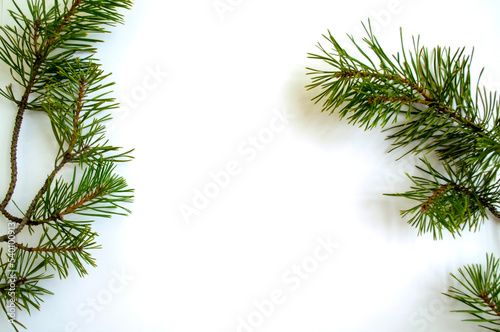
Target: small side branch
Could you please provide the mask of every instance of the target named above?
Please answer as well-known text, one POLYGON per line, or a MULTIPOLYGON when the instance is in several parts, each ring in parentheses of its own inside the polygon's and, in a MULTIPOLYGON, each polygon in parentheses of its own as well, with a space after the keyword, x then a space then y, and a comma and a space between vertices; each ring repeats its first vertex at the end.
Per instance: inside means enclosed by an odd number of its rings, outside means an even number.
MULTIPOLYGON (((67 153, 63 159, 55 168, 52 172, 47 178, 44 184, 35 197, 32 201, 27 211, 18 227, 14 230, 13 235, 19 234, 22 230, 29 222, 38 201, 45 193, 49 188, 50 185, 59 171, 61 170, 72 157, 71 153, 67 153)), ((4 234, 6 235, 0 236, 0 242, 4 242, 8 241, 8 234, 4 234)))
POLYGON ((54 248, 34 247, 30 247, 20 244, 16 244, 15 246, 19 249, 30 252, 47 252, 51 253, 68 252, 74 252, 76 251, 81 252, 83 249, 83 247, 68 247, 54 248))
POLYGON ((476 195, 469 189, 465 187, 452 182, 442 185, 438 189, 433 191, 431 197, 430 195, 426 201, 422 203, 420 210, 421 213, 425 213, 430 207, 436 199, 437 199, 441 196, 448 190, 455 190, 463 192, 471 198, 476 199, 493 214, 496 218, 500 220, 500 211, 493 205, 483 198, 476 195))
POLYGON ((434 191, 433 191, 432 195, 428 197, 426 201, 422 203, 420 210, 421 213, 425 213, 434 202, 437 199, 445 192, 450 189, 456 187, 456 185, 452 183, 451 183, 444 185, 440 186, 440 188, 434 191))

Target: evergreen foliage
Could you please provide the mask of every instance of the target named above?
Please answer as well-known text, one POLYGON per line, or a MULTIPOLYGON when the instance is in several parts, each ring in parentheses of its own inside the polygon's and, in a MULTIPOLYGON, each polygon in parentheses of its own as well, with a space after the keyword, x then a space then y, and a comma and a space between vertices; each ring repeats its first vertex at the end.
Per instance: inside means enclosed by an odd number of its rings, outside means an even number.
POLYGON ((17 319, 17 310, 39 309, 44 296, 52 293, 43 287, 43 280, 53 278, 55 272, 61 278, 66 278, 73 269, 81 276, 87 275, 86 266, 97 266, 89 251, 100 248, 96 241, 97 233, 91 230, 95 218, 108 218, 114 215, 127 215, 130 211, 124 206, 133 200, 133 190, 128 187, 125 179, 115 173, 116 163, 132 160, 131 152, 111 145, 106 138, 105 122, 111 119, 111 111, 118 107, 111 95, 111 84, 95 58, 96 44, 102 41, 98 34, 108 33, 110 27, 123 22, 122 11, 131 8, 132 0, 53 0, 28 0, 26 10, 14 2, 15 10, 9 12, 14 24, 0 27, 0 59, 9 67, 12 83, 0 90, 0 94, 17 107, 10 150, 10 182, 0 206, 0 211, 5 218, 7 232, 0 236, 0 241, 4 246, 0 248, 0 305, 15 330, 23 326, 17 319), (18 180, 18 158, 17 151, 23 119, 28 111, 42 112, 48 116, 58 150, 53 167, 26 210, 19 209, 19 215, 10 212, 7 207, 15 204, 13 198, 18 180), (65 168, 73 168, 73 176, 66 180, 60 173, 65 168), (20 233, 29 235, 29 243, 17 242, 20 233))
POLYGON ((480 326, 493 331, 500 331, 500 276, 499 274, 500 260, 495 258, 492 254, 486 255, 486 266, 476 264, 463 267, 458 270, 459 276, 452 275, 455 280, 460 284, 459 288, 455 287, 451 287, 448 294, 446 295, 463 303, 470 308, 456 311, 468 313, 474 317, 467 321, 476 322, 480 326))
MULTIPOLYGON (((411 48, 407 51, 401 32, 401 52, 388 56, 372 31, 370 24, 364 25, 366 35, 361 46, 350 36, 357 57, 343 48, 330 32, 325 36, 330 48, 318 45, 320 52, 308 56, 323 63, 320 69, 307 68, 312 81, 306 88, 319 91, 312 101, 322 104, 322 111, 332 113, 337 110, 341 118, 368 131, 380 126, 385 132, 392 145, 391 151, 398 149, 420 156, 423 166, 418 166, 421 176, 407 174, 412 184, 407 192, 389 195, 406 198, 416 203, 413 207, 401 212, 411 225, 417 228, 419 234, 431 233, 435 239, 441 239, 444 231, 458 237, 464 230, 477 231, 487 218, 500 219, 500 184, 498 177, 500 162, 500 100, 496 92, 490 92, 480 86, 480 75, 475 85, 471 77, 472 54, 467 54, 465 48, 453 50, 439 46, 430 50, 420 45, 419 37, 413 39, 411 48), (428 157, 431 153, 437 157, 440 165, 432 165, 428 157)), ((500 325, 499 286, 498 261, 490 254, 485 269, 480 266, 469 266, 460 271, 459 279, 463 289, 451 288, 449 295, 473 308, 467 311, 486 327, 498 331, 494 326, 500 325)))

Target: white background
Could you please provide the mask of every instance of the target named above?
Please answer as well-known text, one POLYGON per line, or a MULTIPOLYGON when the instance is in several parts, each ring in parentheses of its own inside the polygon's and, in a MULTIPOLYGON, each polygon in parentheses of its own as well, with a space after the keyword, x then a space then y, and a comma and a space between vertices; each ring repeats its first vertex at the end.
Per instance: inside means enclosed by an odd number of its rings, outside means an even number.
MULTIPOLYGON (((361 22, 371 18, 377 36, 389 52, 398 51, 400 26, 409 46, 412 35, 421 34, 421 43, 427 46, 475 47, 474 73, 485 67, 484 83, 491 89, 500 89, 499 5, 497 1, 417 1, 407 0, 347 1, 221 0, 230 10, 218 13, 212 0, 175 1, 141 0, 126 15, 126 25, 116 27, 101 46, 98 56, 116 81, 115 96, 122 101, 122 109, 116 113, 108 135, 114 144, 134 149, 135 160, 119 169, 137 193, 132 216, 96 222, 103 250, 95 252, 99 267, 82 280, 74 273, 66 280, 54 279, 43 284, 56 295, 45 297, 41 312, 19 315, 30 331, 98 332, 105 331, 228 332, 276 331, 287 332, 311 331, 320 332, 482 330, 459 320, 465 317, 448 311, 462 308, 442 295, 452 283, 449 273, 466 263, 483 263, 487 252, 499 253, 498 224, 488 220, 478 234, 464 234, 463 238, 433 241, 430 234, 421 236, 399 216, 399 210, 409 206, 404 200, 381 195, 408 189, 405 172, 414 172, 415 156, 396 162, 398 152, 387 154, 390 144, 379 130, 365 132, 323 112, 309 100, 319 91, 307 91, 306 67, 321 66, 306 56, 314 51, 328 29, 346 46, 348 33, 361 38, 361 22), (237 169, 191 218, 184 218, 179 208, 203 203, 197 192, 216 189, 211 174, 219 174, 229 166, 237 169), (338 244, 330 252, 319 246, 320 241, 338 244), (309 271, 299 277, 297 267, 309 271), (256 136, 258 145, 251 145, 256 136)), ((20 143, 20 181, 15 200, 24 207, 52 165, 52 137, 47 120, 41 114, 27 114, 20 143)), ((5 192, 9 173, 8 150, 15 109, 3 102, 0 123, 1 193, 5 192)), ((8 82, 8 71, 2 66, 2 82, 8 82)), ((8 324, 0 318, 0 330, 9 331, 8 324)))

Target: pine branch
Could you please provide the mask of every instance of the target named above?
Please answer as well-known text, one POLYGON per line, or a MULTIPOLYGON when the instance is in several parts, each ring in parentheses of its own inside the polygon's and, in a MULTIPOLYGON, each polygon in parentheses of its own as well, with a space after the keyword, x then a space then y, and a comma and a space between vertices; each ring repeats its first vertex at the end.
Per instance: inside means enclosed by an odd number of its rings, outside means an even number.
POLYGON ((494 214, 498 214, 497 204, 500 200, 500 196, 497 191, 497 186, 493 172, 484 173, 469 169, 462 165, 458 170, 448 163, 444 163, 444 174, 435 169, 426 158, 420 160, 424 163, 424 167, 417 167, 426 177, 413 176, 407 175, 413 184, 410 191, 400 194, 388 194, 388 196, 395 196, 417 201, 417 205, 407 210, 401 211, 402 216, 413 215, 408 223, 418 229, 419 234, 431 232, 435 239, 442 239, 442 229, 448 230, 452 235, 459 235, 466 227, 470 231, 477 231, 487 216, 487 210, 494 214))
POLYGON ((0 59, 10 67, 11 78, 23 91, 18 97, 12 84, 0 90, 0 95, 14 103, 17 108, 10 149, 11 174, 9 187, 0 205, 0 211, 10 223, 8 232, 0 237, 0 242, 8 243, 9 247, 6 253, 0 247, 0 304, 15 330, 24 326, 10 315, 11 305, 15 302, 15 308, 29 312, 31 308, 40 309, 42 297, 52 293, 39 284, 46 279, 53 278, 53 274, 40 273, 40 269, 56 271, 60 278, 66 278, 73 269, 82 277, 87 274, 86 266, 96 267, 95 259, 90 252, 101 247, 96 243, 97 234, 90 229, 95 218, 126 215, 131 212, 123 205, 132 202, 133 196, 124 179, 114 173, 116 163, 131 160, 130 151, 121 152, 120 148, 109 145, 105 135, 105 122, 111 118, 110 112, 119 106, 110 95, 110 88, 113 83, 105 83, 108 77, 100 68, 93 56, 96 50, 95 44, 102 41, 95 38, 97 34, 110 32, 105 28, 124 21, 118 10, 131 8, 132 2, 128 0, 56 0, 53 7, 48 8, 44 0, 28 0, 26 13, 15 3, 16 10, 9 12, 16 25, 0 27, 0 59), (17 217, 6 210, 12 200, 18 179, 18 142, 24 116, 27 111, 42 111, 48 116, 59 148, 52 171, 24 211, 18 208, 23 217, 17 217), (61 170, 71 164, 75 164, 73 176, 69 181, 57 176, 61 170), (20 244, 15 237, 27 228, 32 240, 20 244), (69 218, 82 215, 86 220, 69 218), (39 232, 34 232, 35 226, 39 232))
POLYGON ((332 47, 329 51, 319 44, 320 54, 310 54, 310 58, 323 62, 332 70, 308 68, 312 83, 306 88, 321 90, 312 100, 316 103, 322 101, 322 111, 333 113, 337 109, 341 117, 368 130, 380 127, 386 132, 393 145, 390 151, 406 148, 406 153, 421 154, 437 153, 446 174, 441 174, 424 159, 425 169, 418 168, 426 174, 427 178, 408 176, 414 185, 409 192, 394 195, 417 201, 418 205, 401 212, 403 216, 412 216, 408 223, 418 228, 419 233, 432 232, 435 238, 441 238, 443 229, 459 236, 462 229, 477 230, 489 212, 496 218, 500 218, 500 185, 497 174, 500 168, 500 100, 496 93, 489 93, 479 87, 472 87, 470 70, 472 55, 466 55, 463 48, 453 52, 448 48, 437 47, 432 50, 419 46, 419 38, 413 38, 413 50, 406 51, 401 34, 402 51, 391 57, 386 54, 368 24, 364 26, 367 36, 363 41, 371 54, 349 37, 359 54, 359 59, 349 54, 329 32, 325 37, 332 47))
MULTIPOLYGON (((11 161, 11 180, 8 191, 4 199, 0 205, 0 210, 4 210, 11 199, 15 189, 18 174, 17 167, 17 148, 21 126, 26 109, 28 105, 28 99, 38 78, 41 66, 44 61, 44 56, 56 41, 56 36, 53 36, 39 47, 38 42, 38 35, 41 25, 40 20, 33 17, 35 23, 33 27, 35 31, 33 31, 34 54, 25 53, 24 51, 8 44, 7 40, 2 38, 2 44, 7 47, 2 53, 0 50, 0 58, 6 63, 11 65, 11 68, 24 78, 25 74, 24 70, 24 66, 16 66, 13 59, 13 55, 20 57, 25 56, 27 62, 32 60, 31 68, 27 82, 22 83, 16 79, 16 81, 25 87, 23 95, 19 103, 12 138, 10 163, 11 161), (7 49, 14 51, 11 55, 7 49)), ((25 34, 17 38, 17 41, 22 40, 27 47, 31 48, 32 45, 26 45, 31 40, 25 35, 29 33, 30 21, 22 12, 16 3, 14 3, 20 14, 19 16, 11 15, 22 28, 20 18, 26 25, 25 34)), ((17 32, 16 30, 2 27, 3 33, 13 42, 13 38, 9 32, 17 32)), ((66 25, 73 13, 69 11, 64 16, 64 21, 66 25)), ((65 25, 59 24, 56 30, 56 35, 59 35, 65 25)), ((36 12, 32 11, 33 15, 36 12)))
POLYGON ((75 155, 79 158, 71 160, 80 164, 102 162, 106 160, 121 161, 131 160, 130 151, 112 154, 112 152, 119 151, 118 147, 109 146, 105 138, 105 122, 110 119, 108 112, 118 107, 113 98, 107 97, 112 83, 102 83, 110 75, 105 75, 98 65, 90 61, 81 61, 77 60, 72 64, 68 64, 64 67, 58 67, 58 80, 47 85, 43 97, 42 107, 49 117, 55 137, 60 147, 58 159, 64 155, 63 151, 64 147, 73 147, 80 152, 75 155))
POLYGON ((127 189, 127 184, 123 178, 113 174, 115 165, 109 162, 98 164, 94 167, 85 170, 80 179, 77 179, 77 169, 75 168, 71 181, 68 183, 61 179, 57 180, 54 184, 39 201, 35 209, 34 216, 35 220, 51 220, 69 222, 66 217, 71 214, 104 218, 109 218, 112 214, 119 215, 123 215, 131 212, 118 203, 132 202, 132 190, 127 189))
MULTIPOLYGON (((435 239, 440 239, 444 230, 455 236, 460 235, 463 230, 477 231, 488 216, 488 211, 500 220, 500 182, 498 178, 500 167, 500 100, 496 92, 490 93, 479 87, 480 76, 474 89, 471 83, 470 67, 473 55, 467 56, 463 48, 453 52, 448 48, 435 47, 432 51, 419 46, 419 39, 413 38, 413 51, 406 51, 401 36, 402 52, 389 58, 373 34, 369 24, 365 28, 367 36, 363 41, 372 53, 372 57, 350 36, 352 42, 361 56, 361 61, 346 52, 330 33, 325 37, 332 46, 331 53, 319 45, 320 55, 310 54, 310 58, 324 62, 334 70, 309 69, 313 82, 306 88, 323 90, 312 100, 316 103, 323 100, 322 111, 332 112, 338 110, 341 117, 368 130, 379 126, 392 133, 387 136, 393 143, 393 149, 406 148, 408 153, 421 154, 437 153, 444 171, 439 171, 424 156, 421 160, 425 166, 417 168, 423 176, 407 175, 412 183, 410 190, 404 193, 389 195, 402 197, 417 202, 415 206, 401 212, 403 216, 410 216, 409 223, 418 229, 419 234, 431 232, 435 239)), ((461 287, 452 287, 447 295, 465 304, 469 309, 458 311, 468 313, 475 318, 469 319, 492 331, 500 331, 500 261, 489 255, 485 269, 479 264, 459 269, 460 277, 453 276, 459 283, 461 287)))
MULTIPOLYGON (((390 125, 387 131, 400 130, 388 137, 394 141, 395 148, 405 147, 414 142, 420 142, 417 146, 410 148, 409 153, 426 153, 436 150, 442 159, 471 160, 484 152, 484 143, 500 148, 500 140, 490 122, 498 121, 498 99, 494 96, 487 97, 478 89, 474 101, 470 75, 470 64, 473 57, 464 55, 464 48, 452 53, 450 49, 436 48, 431 52, 419 45, 419 41, 414 39, 413 53, 405 51, 402 39, 402 54, 398 54, 390 58, 384 51, 372 32, 370 26, 366 27, 367 37, 364 41, 373 54, 378 64, 350 37, 363 59, 359 60, 348 54, 339 44, 331 34, 325 37, 333 46, 331 53, 319 44, 320 54, 309 54, 312 59, 320 60, 333 67, 334 70, 321 70, 308 68, 313 77, 308 89, 319 89, 324 90, 312 99, 316 103, 323 99, 323 111, 333 112, 337 108, 341 118, 347 117, 350 123, 358 124, 368 130, 378 126, 383 128, 390 125), (478 102, 479 99, 486 100, 482 110, 478 102), (467 143, 457 148, 457 143, 467 143)), ((494 158, 498 159, 500 152, 493 152, 494 158)))
MULTIPOLYGON (((8 27, 0 27, 4 34, 0 39, 4 49, 0 48, 0 59, 11 67, 13 78, 24 88, 24 92, 20 100, 14 99, 18 105, 18 110, 14 126, 10 153, 11 173, 11 179, 8 190, 0 206, 0 211, 4 211, 14 192, 17 181, 17 149, 20 131, 25 111, 29 105, 29 99, 32 94, 42 92, 46 85, 52 78, 50 74, 53 66, 62 60, 68 60, 78 52, 95 52, 93 45, 101 40, 86 38, 89 33, 100 33, 107 32, 100 25, 113 25, 122 21, 121 17, 115 10, 119 8, 129 8, 132 1, 114 1, 110 0, 98 1, 62 0, 62 11, 58 3, 47 12, 44 1, 28 1, 31 17, 23 13, 19 6, 14 2, 18 12, 10 12, 18 26, 14 28, 8 27), (18 34, 18 29, 23 29, 22 33, 18 34), (55 52, 61 48, 65 52, 55 52), (42 23, 46 24, 42 30, 42 23), (30 68, 28 73, 25 68, 30 68)), ((3 95, 10 96, 7 92, 3 95)))
POLYGON ((491 254, 486 256, 486 268, 479 264, 473 265, 469 265, 459 269, 459 276, 451 275, 459 283, 460 287, 451 287, 449 291, 446 295, 466 305, 469 309, 456 310, 456 312, 468 313, 475 318, 465 320, 481 324, 479 326, 486 328, 493 331, 500 331, 500 282, 499 267, 500 261, 491 254))
POLYGON ((46 266, 50 266, 58 272, 60 278, 66 278, 69 274, 70 268, 75 268, 78 274, 82 277, 88 273, 84 265, 89 265, 93 267, 97 266, 95 260, 88 251, 102 248, 96 242, 97 233, 91 231, 90 226, 85 226, 82 231, 75 231, 64 226, 58 225, 44 225, 42 231, 43 232, 36 246, 30 246, 22 244, 15 244, 19 250, 34 253, 36 258, 43 260, 46 266))
POLYGON ((2 251, 0 251, 0 302, 4 309, 12 297, 11 292, 14 292, 14 298, 18 299, 14 303, 17 309, 26 310, 29 314, 31 308, 39 309, 42 301, 42 296, 54 294, 39 285, 41 281, 52 278, 53 276, 38 272, 45 267, 45 261, 38 261, 35 253, 23 251, 20 250, 15 252, 14 260, 17 264, 18 269, 15 274, 8 276, 7 274, 9 262, 2 262, 2 251), (11 287, 11 282, 14 287, 11 287))

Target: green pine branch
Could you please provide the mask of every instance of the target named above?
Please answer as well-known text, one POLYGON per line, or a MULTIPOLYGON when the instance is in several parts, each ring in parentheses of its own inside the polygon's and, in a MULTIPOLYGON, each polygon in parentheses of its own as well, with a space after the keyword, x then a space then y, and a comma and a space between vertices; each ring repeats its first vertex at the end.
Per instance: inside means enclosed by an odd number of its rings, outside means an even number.
POLYGON ((78 233, 72 233, 66 228, 60 226, 58 230, 53 226, 44 225, 42 231, 43 232, 39 239, 37 244, 33 246, 17 243, 15 247, 19 250, 34 253, 35 257, 43 261, 46 266, 50 266, 55 271, 57 271, 60 278, 64 278, 68 277, 71 267, 75 269, 81 277, 89 273, 84 266, 88 265, 93 267, 97 266, 94 258, 89 251, 102 248, 96 242, 97 233, 91 231, 90 227, 87 226, 84 230, 78 233))
POLYGON ((495 217, 500 217, 500 194, 497 179, 500 162, 500 100, 496 93, 490 93, 480 87, 472 85, 470 70, 472 55, 466 55, 464 48, 453 52, 448 48, 437 47, 432 50, 419 46, 419 38, 413 38, 413 50, 407 51, 401 36, 402 52, 392 56, 387 55, 371 30, 370 25, 364 25, 367 35, 363 40, 366 50, 351 37, 352 42, 359 54, 359 59, 348 53, 330 33, 325 36, 332 49, 318 45, 321 52, 317 54, 310 54, 310 58, 324 62, 331 69, 316 69, 308 68, 312 83, 306 88, 320 91, 312 100, 322 104, 322 111, 332 113, 337 110, 340 117, 367 130, 382 127, 393 146, 391 150, 406 149, 405 153, 422 154, 436 153, 448 174, 437 176, 436 170, 428 167, 425 171, 429 177, 425 179, 410 177, 415 185, 410 192, 396 195, 419 201, 419 205, 410 210, 402 211, 403 215, 413 214, 410 224, 417 226, 420 232, 430 232, 440 238, 442 229, 447 229, 453 234, 457 233, 468 224, 470 229, 476 230, 488 211, 495 217))
POLYGON ((110 112, 118 106, 109 95, 109 89, 114 83, 102 83, 110 74, 105 75, 98 65, 90 61, 82 62, 77 58, 73 64, 67 64, 65 68, 58 67, 58 80, 47 84, 42 99, 42 107, 49 117, 55 137, 60 148, 57 160, 64 158, 65 153, 73 153, 71 163, 76 161, 80 164, 102 162, 103 160, 126 161, 130 160, 130 151, 110 154, 120 149, 109 145, 105 137, 105 122, 111 118, 110 112))
POLYGON ((45 266, 45 261, 38 260, 36 254, 28 251, 16 250, 12 258, 17 268, 14 272, 9 267, 10 262, 4 260, 3 249, 0 249, 0 304, 6 316, 11 322, 14 329, 18 331, 18 326, 25 328, 17 319, 16 316, 11 316, 13 310, 25 310, 29 314, 32 308, 39 310, 44 296, 49 295, 54 294, 39 284, 44 281, 54 276, 41 271, 45 266), (17 299, 14 301, 9 301, 13 298, 17 299))
MULTIPOLYGON (((95 218, 108 218, 112 215, 125 215, 131 212, 120 203, 130 203, 133 197, 131 190, 127 188, 127 183, 123 178, 114 173, 115 165, 109 162, 96 164, 95 166, 86 168, 80 178, 77 178, 77 168, 75 168, 71 181, 67 182, 62 179, 56 180, 49 190, 47 190, 42 198, 38 201, 33 214, 33 220, 39 223, 42 221, 49 223, 52 221, 63 222, 67 224, 72 223, 67 217, 71 215, 77 215, 95 218)), ((81 224, 82 220, 75 223, 81 224)), ((88 220, 85 224, 89 224, 88 220)))
POLYGON ((496 94, 491 94, 471 84, 470 67, 472 56, 466 55, 464 48, 453 52, 448 48, 437 47, 431 51, 419 45, 419 39, 413 39, 413 51, 406 51, 402 38, 402 52, 391 57, 386 54, 368 25, 364 27, 368 35, 363 40, 369 50, 365 50, 351 37, 352 42, 360 54, 360 59, 351 56, 336 40, 330 33, 325 37, 332 47, 330 51, 318 44, 321 54, 310 54, 310 58, 325 62, 332 70, 307 68, 313 80, 307 89, 321 89, 320 93, 313 99, 316 103, 322 101, 322 111, 332 112, 337 109, 341 118, 346 117, 350 123, 358 125, 367 129, 372 129, 378 126, 392 132, 388 137, 393 141, 394 149, 407 147, 412 143, 419 143, 410 147, 408 153, 428 153, 435 150, 442 160, 451 159, 455 161, 482 162, 491 165, 499 162, 500 152, 500 138, 497 125, 500 120, 498 113, 499 101, 496 94))
POLYGON ((32 308, 39 310, 44 296, 52 293, 43 287, 43 281, 54 277, 54 273, 65 279, 74 269, 81 277, 87 274, 87 266, 97 266, 91 251, 100 248, 96 240, 97 234, 92 231, 92 223, 99 218, 108 218, 114 215, 126 215, 131 212, 125 205, 132 202, 133 190, 128 188, 125 179, 115 173, 116 163, 130 161, 132 152, 110 145, 106 137, 106 122, 111 119, 111 114, 118 106, 111 94, 112 83, 108 82, 109 74, 104 73, 94 56, 100 34, 109 32, 108 28, 123 22, 122 10, 131 8, 132 0, 55 0, 51 6, 43 0, 28 0, 26 11, 14 2, 15 10, 9 12, 14 24, 0 27, 0 59, 9 67, 12 83, 0 90, 0 95, 17 106, 10 149, 10 181, 4 197, 0 204, 0 210, 8 225, 8 232, 0 235, 0 242, 9 246, 0 248, 0 305, 15 330, 23 326, 17 319, 17 310, 25 310, 29 313, 32 308), (29 111, 43 112, 49 119, 58 149, 53 168, 25 210, 19 209, 20 215, 7 211, 13 200, 18 180, 18 144, 24 116, 29 111), (73 176, 66 179, 60 175, 61 169, 73 167, 73 176), (27 232, 30 236, 25 243, 18 242, 17 235, 27 232))
POLYGON ((401 211, 402 217, 411 216, 408 223, 418 229, 419 234, 432 233, 435 239, 442 239, 444 229, 452 234, 460 236, 463 230, 478 231, 480 227, 488 217, 488 211, 492 212, 496 218, 500 218, 498 213, 500 198, 496 176, 496 170, 487 172, 462 164, 455 167, 445 161, 443 165, 444 171, 440 172, 426 159, 422 157, 423 167, 416 166, 425 177, 407 175, 413 184, 408 192, 397 194, 389 194, 388 196, 402 197, 419 203, 409 209, 401 211))
POLYGON ((467 309, 456 310, 456 312, 466 313, 474 317, 466 320, 467 321, 478 323, 480 326, 493 331, 500 331, 500 276, 499 274, 500 260, 495 258, 492 253, 486 256, 486 267, 479 264, 465 266, 458 270, 459 276, 451 275, 460 284, 456 287, 451 287, 449 291, 446 295, 466 305, 467 309))
MULTIPOLYGON (((464 48, 453 51, 449 48, 437 47, 431 50, 420 46, 418 38, 413 38, 413 48, 407 51, 401 34, 401 52, 388 56, 368 25, 364 25, 367 36, 361 46, 350 36, 358 56, 348 53, 330 33, 324 36, 329 44, 329 50, 318 44, 320 54, 309 54, 310 58, 322 62, 322 69, 307 68, 312 81, 306 88, 319 91, 312 101, 322 104, 322 111, 332 113, 337 110, 340 117, 367 130, 381 127, 393 145, 390 150, 406 150, 403 155, 410 153, 420 155, 423 166, 417 166, 421 176, 407 175, 412 184, 407 192, 388 195, 405 198, 417 204, 401 213, 420 234, 431 233, 436 240, 442 238, 445 231, 459 237, 464 230, 478 231, 486 219, 493 217, 500 220, 500 182, 498 178, 500 167, 500 99, 496 92, 489 92, 480 86, 481 72, 476 85, 472 84, 471 71, 472 55, 467 55, 464 48), (426 156, 434 153, 438 158, 440 165, 432 165, 426 156)), ((447 295, 465 304, 469 309, 459 310, 470 314, 475 318, 469 319, 492 331, 500 331, 500 276, 498 271, 500 262, 489 254, 485 268, 480 265, 472 265, 459 270, 459 287, 452 287, 447 295)))

